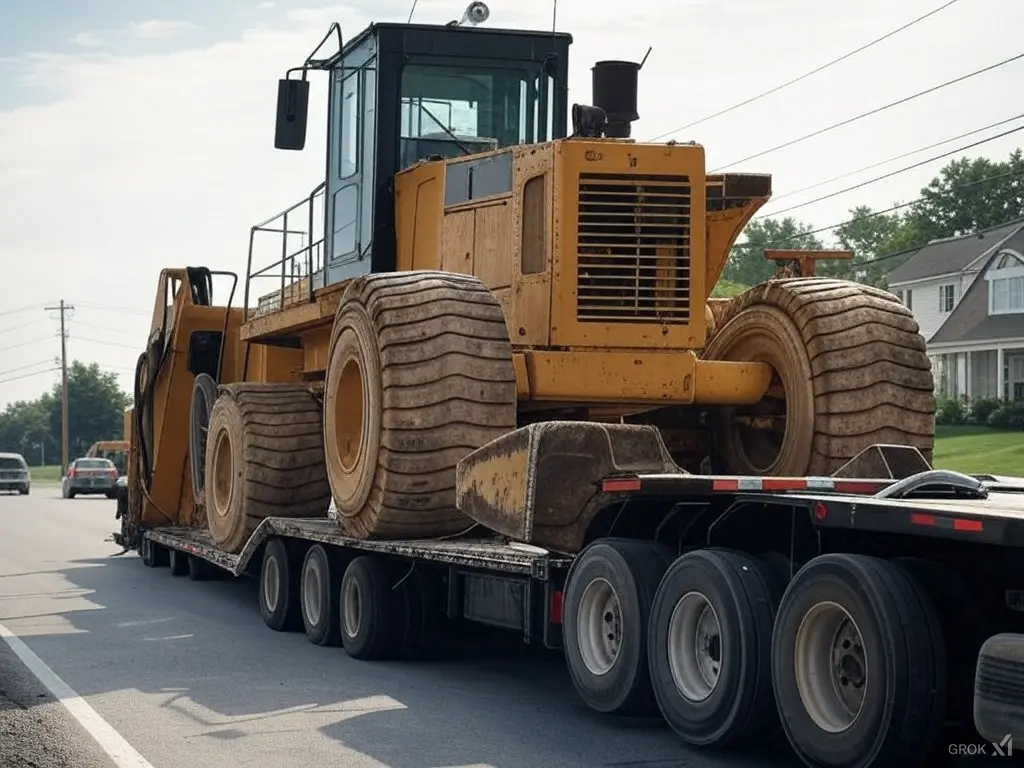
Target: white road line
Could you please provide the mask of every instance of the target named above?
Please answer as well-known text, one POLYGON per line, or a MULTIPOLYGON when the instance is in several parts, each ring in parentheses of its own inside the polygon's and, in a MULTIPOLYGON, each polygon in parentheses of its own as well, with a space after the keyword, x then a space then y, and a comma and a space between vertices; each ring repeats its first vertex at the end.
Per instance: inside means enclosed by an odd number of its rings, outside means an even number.
POLYGON ((119 768, 155 768, 145 759, 107 722, 16 635, 0 622, 0 636, 25 665, 61 703, 119 768))

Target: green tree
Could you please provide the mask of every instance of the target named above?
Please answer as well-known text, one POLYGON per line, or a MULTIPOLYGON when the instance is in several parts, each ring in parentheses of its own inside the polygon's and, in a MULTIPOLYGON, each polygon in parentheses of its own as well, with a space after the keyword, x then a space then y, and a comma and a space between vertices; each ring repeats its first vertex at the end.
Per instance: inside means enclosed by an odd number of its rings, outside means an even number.
MULTIPOLYGON (((84 454, 92 443, 98 440, 122 439, 124 410, 132 400, 121 388, 115 375, 103 372, 96 363, 88 364, 75 360, 68 369, 69 451, 73 458, 84 454)), ((32 463, 39 462, 44 454, 48 464, 60 461, 61 417, 61 386, 58 384, 35 400, 11 403, 0 415, 0 449, 20 452, 32 463)))
POLYGON ((887 287, 887 275, 905 259, 892 256, 922 243, 922 235, 913 219, 907 215, 898 213, 875 213, 869 206, 859 206, 849 211, 849 219, 833 232, 842 248, 854 251, 853 261, 832 261, 822 263, 819 274, 849 279, 883 288, 887 287))
POLYGON ((813 226, 789 217, 781 219, 764 218, 751 221, 743 231, 744 241, 734 246, 722 274, 720 282, 727 281, 731 283, 750 286, 763 282, 771 277, 778 265, 765 259, 763 252, 766 248, 807 250, 821 249, 825 247, 817 236, 811 233, 813 226))
POLYGON ((931 239, 966 234, 977 230, 999 225, 1011 220, 1024 217, 1024 153, 1018 148, 1003 162, 995 162, 983 157, 956 159, 944 166, 939 173, 921 192, 921 201, 912 206, 908 217, 913 223, 924 243, 931 239))

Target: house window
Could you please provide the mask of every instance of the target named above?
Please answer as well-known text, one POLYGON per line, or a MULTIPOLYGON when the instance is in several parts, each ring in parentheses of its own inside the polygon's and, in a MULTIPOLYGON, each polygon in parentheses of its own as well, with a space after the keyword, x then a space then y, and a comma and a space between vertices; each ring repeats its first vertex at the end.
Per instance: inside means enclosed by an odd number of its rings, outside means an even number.
POLYGON ((947 313, 952 311, 956 304, 957 292, 955 284, 939 285, 939 311, 942 313, 947 313))
POLYGON ((913 309, 912 293, 912 289, 907 289, 906 292, 905 302, 904 302, 908 309, 913 309))
POLYGON ((1024 312, 1024 275, 991 280, 990 285, 990 310, 992 314, 1015 313, 1024 312))

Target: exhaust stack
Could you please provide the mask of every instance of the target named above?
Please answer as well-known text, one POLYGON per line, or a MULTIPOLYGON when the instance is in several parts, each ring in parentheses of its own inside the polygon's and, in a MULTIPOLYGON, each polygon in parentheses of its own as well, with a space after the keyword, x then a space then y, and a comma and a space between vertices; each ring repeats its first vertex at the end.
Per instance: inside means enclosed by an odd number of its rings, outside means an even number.
POLYGON ((593 105, 603 110, 606 116, 604 135, 609 138, 629 138, 631 134, 631 124, 640 118, 637 111, 638 93, 638 73, 643 63, 612 60, 598 61, 592 68, 592 99, 593 105))

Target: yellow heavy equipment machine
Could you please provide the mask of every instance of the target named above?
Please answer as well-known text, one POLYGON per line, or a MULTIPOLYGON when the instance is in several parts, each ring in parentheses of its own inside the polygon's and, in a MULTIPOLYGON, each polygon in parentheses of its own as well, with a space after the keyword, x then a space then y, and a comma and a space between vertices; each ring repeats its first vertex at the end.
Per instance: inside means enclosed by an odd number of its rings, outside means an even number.
POLYGON ((327 177, 306 200, 253 229, 242 307, 214 303, 209 268, 166 269, 159 279, 150 343, 138 366, 127 526, 173 523, 206 526, 220 547, 236 552, 257 523, 268 515, 325 516, 332 500, 344 532, 362 539, 449 535, 472 525, 456 502, 456 466, 467 454, 524 425, 552 421, 652 424, 660 428, 676 465, 751 475, 827 475, 873 443, 898 443, 932 451, 934 402, 930 367, 914 317, 891 293, 857 283, 812 277, 815 254, 775 253, 803 276, 770 280, 731 300, 708 300, 737 236, 772 191, 768 174, 706 173, 703 147, 693 143, 643 144, 632 139, 640 64, 606 60, 593 66, 593 106, 572 106, 572 134, 566 137, 569 34, 450 26, 376 24, 343 45, 335 24, 339 52, 322 60, 311 57, 279 83, 276 147, 295 151, 304 148, 310 71, 328 72, 327 177), (254 255, 268 235, 276 239, 274 264, 254 266, 254 255), (252 302, 261 277, 278 281, 277 290, 252 302))

